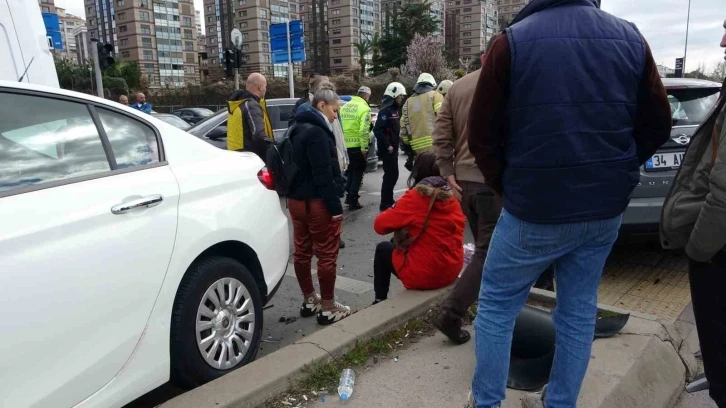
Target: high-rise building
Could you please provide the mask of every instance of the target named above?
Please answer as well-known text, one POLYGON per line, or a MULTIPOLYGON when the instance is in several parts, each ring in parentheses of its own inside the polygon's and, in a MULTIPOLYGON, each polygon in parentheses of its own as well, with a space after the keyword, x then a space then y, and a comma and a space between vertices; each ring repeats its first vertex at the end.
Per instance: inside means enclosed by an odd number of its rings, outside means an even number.
POLYGON ((195 10, 195 23, 197 34, 197 38, 198 38, 203 35, 201 10, 195 10))
POLYGON ((90 39, 86 25, 81 25, 83 26, 78 26, 73 30, 71 34, 75 41, 76 47, 76 55, 75 57, 80 65, 85 65, 92 57, 92 53, 90 48, 91 44, 90 39))
POLYGON ((465 65, 469 64, 479 59, 481 51, 485 49, 488 42, 497 32, 499 27, 498 18, 498 7, 495 0, 449 0, 446 6, 445 31, 445 44, 451 58, 465 65))
POLYGON ((142 71, 148 78, 150 87, 180 87, 186 84, 199 84, 199 77, 197 55, 195 17, 193 0, 85 0, 87 24, 90 37, 113 45, 116 57, 122 60, 138 61, 142 71))
MULTIPOLYGON (((373 39, 375 35, 381 32, 381 7, 380 0, 332 0, 328 1, 308 0, 300 0, 301 17, 304 22, 307 59, 304 65, 304 71, 309 72, 337 74, 360 70, 360 54, 356 45, 373 39)), ((369 62, 372 58, 372 49, 365 56, 369 62)))
POLYGON ((57 14, 57 12, 54 0, 38 0, 38 2, 41 7, 41 12, 57 14))
POLYGON ((204 0, 204 17, 208 63, 211 77, 223 76, 224 50, 233 48, 231 41, 231 31, 235 28, 239 29, 242 34, 241 50, 246 56, 246 61, 241 70, 243 75, 252 72, 258 72, 279 77, 287 77, 287 64, 272 64, 269 30, 270 24, 281 23, 291 20, 299 19, 299 5, 297 0, 204 0))
POLYGON ((59 50, 60 57, 76 60, 76 39, 73 33, 76 28, 79 27, 85 26, 85 20, 79 17, 69 13, 66 13, 66 10, 56 6, 56 11, 59 18, 59 24, 63 45, 63 49, 59 50))
POLYGON ((528 4, 532 0, 498 0, 499 10, 499 20, 501 28, 506 27, 516 16, 523 7, 528 4))

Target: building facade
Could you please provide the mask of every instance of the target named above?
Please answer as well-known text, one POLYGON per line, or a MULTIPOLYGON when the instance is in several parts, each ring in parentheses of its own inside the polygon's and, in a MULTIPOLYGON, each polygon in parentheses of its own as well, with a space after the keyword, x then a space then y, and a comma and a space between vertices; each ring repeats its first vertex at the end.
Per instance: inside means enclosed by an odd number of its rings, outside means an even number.
MULTIPOLYGON (((381 5, 380 0, 331 0, 327 2, 321 2, 313 0, 301 0, 301 18, 304 22, 307 59, 303 66, 303 71, 308 72, 338 74, 349 72, 360 72, 360 53, 356 45, 373 40, 376 35, 381 33, 381 5)), ((368 50, 365 56, 369 63, 372 59, 372 50, 368 50)))
POLYGON ((242 33, 241 51, 245 54, 245 63, 241 70, 242 75, 255 72, 282 77, 287 77, 287 69, 286 64, 272 64, 269 25, 299 19, 299 7, 298 0, 204 0, 204 14, 206 46, 210 79, 221 79, 224 75, 224 50, 233 48, 231 41, 231 31, 236 28, 242 33))
POLYGON ((41 12, 46 13, 50 13, 57 14, 57 8, 56 8, 54 0, 38 0, 38 2, 41 8, 41 12))
POLYGON ((498 0, 499 10, 499 21, 501 28, 506 27, 516 16, 523 7, 528 4, 532 0, 498 0))
POLYGON ((74 39, 76 47, 76 53, 75 57, 79 65, 85 65, 92 57, 92 53, 90 48, 91 44, 90 39, 87 28, 84 24, 84 26, 79 26, 74 29, 71 34, 74 39))
POLYGON ((495 0, 449 0, 446 5, 445 18, 445 44, 450 59, 459 63, 462 68, 467 68, 479 60, 481 54, 492 37, 499 31, 499 11, 495 0))
POLYGON ((60 29, 63 42, 63 49, 58 51, 59 57, 66 58, 76 61, 76 52, 77 44, 76 39, 73 33, 78 27, 85 27, 85 21, 83 18, 67 13, 65 9, 56 6, 57 13, 59 17, 60 29))
POLYGON ((181 87, 187 84, 199 84, 197 38, 193 0, 85 0, 87 25, 90 37, 113 45, 116 59, 139 62, 142 73, 146 75, 150 87, 181 87))

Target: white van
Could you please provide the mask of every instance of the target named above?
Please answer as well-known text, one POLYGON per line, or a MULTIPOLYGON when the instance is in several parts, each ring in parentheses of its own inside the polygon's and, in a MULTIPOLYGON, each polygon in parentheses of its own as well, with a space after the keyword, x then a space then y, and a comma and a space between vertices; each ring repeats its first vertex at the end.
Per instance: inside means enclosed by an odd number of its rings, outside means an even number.
POLYGON ((17 81, 49 86, 59 88, 59 83, 51 49, 38 2, 34 0, 0 0, 0 80, 17 81))

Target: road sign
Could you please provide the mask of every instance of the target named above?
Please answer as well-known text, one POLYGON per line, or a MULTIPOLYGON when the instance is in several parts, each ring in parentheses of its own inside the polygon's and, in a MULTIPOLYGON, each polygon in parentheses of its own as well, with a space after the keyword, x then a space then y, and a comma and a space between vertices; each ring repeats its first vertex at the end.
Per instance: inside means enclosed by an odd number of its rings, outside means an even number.
POLYGON ((270 24, 270 36, 272 60, 274 64, 293 62, 301 62, 305 61, 305 56, 304 31, 302 20, 294 20, 287 23, 270 24))
POLYGON ((684 58, 677 58, 675 64, 675 78, 679 78, 683 77, 683 68, 684 58))
POLYGON ((240 47, 242 43, 242 34, 239 29, 236 28, 231 31, 231 40, 235 47, 240 47))

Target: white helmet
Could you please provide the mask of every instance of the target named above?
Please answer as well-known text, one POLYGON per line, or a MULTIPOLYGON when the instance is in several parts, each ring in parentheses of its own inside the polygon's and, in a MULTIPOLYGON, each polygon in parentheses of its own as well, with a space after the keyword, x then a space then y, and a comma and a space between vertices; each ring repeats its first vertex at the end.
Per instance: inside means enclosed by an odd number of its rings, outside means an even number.
POLYGON ((430 84, 434 87, 438 86, 437 85, 436 81, 432 75, 428 73, 422 73, 418 78, 417 83, 426 83, 430 84))
POLYGON ((407 95, 405 87, 400 83, 398 82, 391 82, 387 87, 384 93, 385 96, 389 96, 395 99, 397 97, 403 95, 407 95))
POLYGON ((438 89, 437 87, 438 92, 442 94, 442 95, 446 95, 449 90, 453 84, 453 82, 449 80, 445 80, 440 83, 438 89))

